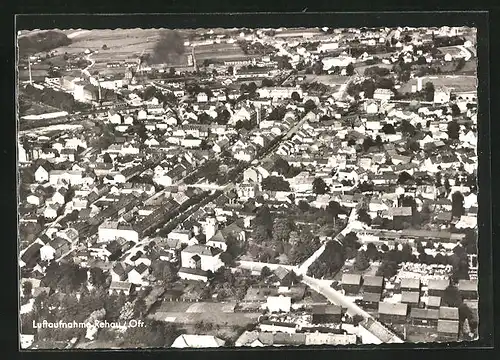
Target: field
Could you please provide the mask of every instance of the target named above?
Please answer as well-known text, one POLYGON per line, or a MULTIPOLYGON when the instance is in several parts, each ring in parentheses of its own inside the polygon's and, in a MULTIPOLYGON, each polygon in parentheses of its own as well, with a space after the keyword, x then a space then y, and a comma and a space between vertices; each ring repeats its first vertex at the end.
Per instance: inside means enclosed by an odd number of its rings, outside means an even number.
POLYGON ((246 57, 246 56, 239 46, 235 43, 233 44, 223 44, 203 45, 195 47, 195 55, 197 62, 202 61, 206 59, 212 59, 217 58, 218 60, 222 60, 230 58, 242 58, 246 57))
POLYGON ((317 75, 307 74, 309 75, 304 75, 304 83, 309 83, 316 82, 331 86, 336 86, 341 85, 347 82, 349 78, 350 77, 338 75, 317 75))
MULTIPOLYGON (((477 86, 477 80, 476 76, 456 75, 441 75, 437 76, 427 76, 423 78, 423 86, 427 82, 432 82, 435 87, 440 86, 446 86, 451 88, 458 92, 465 91, 471 91, 476 90, 477 86)), ((416 80, 412 80, 407 83, 401 86, 400 92, 411 92, 411 85, 416 84, 416 80)))
POLYGON ((149 316, 162 321, 168 321, 186 325, 191 325, 201 321, 217 324, 221 326, 234 326, 232 325, 244 326, 255 323, 261 314, 259 313, 235 313, 231 311, 234 307, 235 303, 215 303, 201 302, 197 303, 179 302, 164 302, 159 309, 154 313, 149 316))

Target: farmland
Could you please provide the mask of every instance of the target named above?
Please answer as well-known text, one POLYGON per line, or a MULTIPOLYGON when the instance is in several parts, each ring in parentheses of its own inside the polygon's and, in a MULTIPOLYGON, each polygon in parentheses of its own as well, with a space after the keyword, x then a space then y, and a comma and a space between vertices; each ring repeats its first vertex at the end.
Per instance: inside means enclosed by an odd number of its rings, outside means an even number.
POLYGON ((237 43, 229 44, 223 43, 221 44, 203 45, 195 47, 195 54, 197 62, 207 59, 212 59, 216 58, 219 60, 234 58, 247 57, 237 43))
POLYGON ((331 86, 336 86, 341 85, 347 82, 349 78, 349 77, 345 76, 335 75, 315 75, 309 74, 304 76, 304 83, 311 83, 316 82, 331 86))
MULTIPOLYGON (((435 87, 440 86, 446 86, 453 89, 458 92, 467 91, 471 91, 476 90, 477 86, 477 79, 475 76, 471 76, 445 75, 441 75, 439 76, 427 76, 423 78, 423 85, 427 82, 432 82, 435 87)), ((416 80, 412 80, 402 85, 399 91, 403 93, 406 92, 411 92, 411 85, 416 84, 416 80)))
POLYGON ((236 303, 221 303, 199 302, 195 303, 183 302, 164 302, 156 312, 149 316, 157 320, 174 322, 186 325, 191 325, 201 321, 209 323, 217 324, 221 326, 245 326, 256 322, 261 313, 236 313, 232 311, 236 303))

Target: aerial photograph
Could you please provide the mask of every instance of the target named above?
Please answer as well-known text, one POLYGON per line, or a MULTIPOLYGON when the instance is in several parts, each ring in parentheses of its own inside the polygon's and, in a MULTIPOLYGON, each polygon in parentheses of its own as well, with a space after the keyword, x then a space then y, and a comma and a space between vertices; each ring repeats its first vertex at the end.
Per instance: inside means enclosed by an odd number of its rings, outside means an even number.
POLYGON ((112 349, 329 346, 340 347, 401 343, 458 343, 479 340, 478 289, 477 31, 471 27, 288 28, 110 29, 17 29, 17 116, 19 349, 112 349))

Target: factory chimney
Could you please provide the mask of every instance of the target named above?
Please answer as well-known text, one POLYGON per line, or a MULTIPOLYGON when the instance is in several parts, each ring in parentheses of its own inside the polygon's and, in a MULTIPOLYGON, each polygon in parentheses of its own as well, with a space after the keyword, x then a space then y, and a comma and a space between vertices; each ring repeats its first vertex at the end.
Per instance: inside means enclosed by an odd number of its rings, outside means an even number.
POLYGON ((31 86, 32 83, 32 77, 31 62, 31 57, 28 57, 28 61, 29 77, 29 82, 31 86))

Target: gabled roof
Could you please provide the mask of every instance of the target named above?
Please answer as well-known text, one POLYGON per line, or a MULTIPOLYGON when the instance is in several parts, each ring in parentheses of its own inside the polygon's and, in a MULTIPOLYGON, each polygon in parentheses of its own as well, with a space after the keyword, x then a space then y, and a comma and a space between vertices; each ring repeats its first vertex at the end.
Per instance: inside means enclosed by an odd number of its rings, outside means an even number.
POLYGON ((379 311, 378 309, 379 314, 392 315, 406 316, 407 314, 408 308, 407 304, 397 303, 379 302, 379 311))
POLYGON ((225 341, 212 335, 199 335, 183 334, 176 338, 171 347, 176 348, 205 348, 220 347, 225 345, 225 341))

